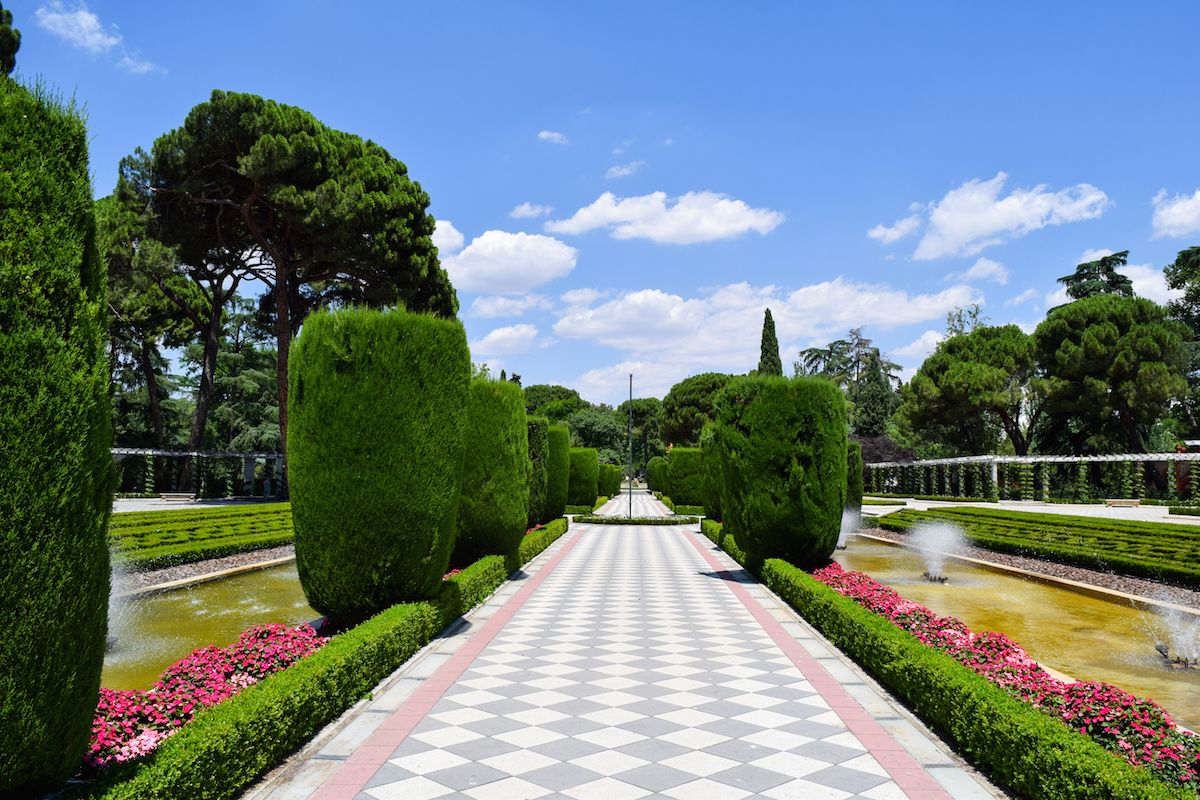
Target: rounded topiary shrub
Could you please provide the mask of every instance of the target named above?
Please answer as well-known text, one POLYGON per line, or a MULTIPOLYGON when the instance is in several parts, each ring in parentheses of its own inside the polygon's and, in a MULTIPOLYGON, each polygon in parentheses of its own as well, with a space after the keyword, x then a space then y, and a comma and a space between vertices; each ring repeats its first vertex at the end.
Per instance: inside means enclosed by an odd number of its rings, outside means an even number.
POLYGON ((598 482, 599 472, 598 451, 594 448, 570 448, 570 460, 568 494, 568 505, 584 505, 591 506, 595 501, 598 495, 598 482))
POLYGON ((723 519, 721 507, 720 495, 722 488, 721 463, 717 443, 712 425, 706 425, 702 430, 700 437, 704 475, 703 486, 703 491, 705 515, 710 518, 719 521, 723 519))
POLYGON ((506 381, 476 379, 471 382, 469 411, 458 517, 458 531, 453 560, 456 566, 466 566, 484 555, 514 556, 526 529, 530 471, 528 451, 528 433, 523 391, 519 385, 506 381))
POLYGON ((570 475, 570 434, 567 425, 551 424, 548 430, 547 493, 544 522, 564 516, 567 503, 570 475))
POLYGON ((309 315, 290 353, 288 453, 297 567, 310 606, 342 622, 362 619, 397 602, 431 597, 437 594, 453 548, 470 399, 470 358, 464 331, 460 322, 400 311, 346 309, 309 315))
POLYGON ((600 464, 598 478, 598 494, 604 496, 611 498, 620 494, 623 476, 623 472, 620 466, 613 464, 600 464))
POLYGON ((527 444, 531 470, 530 474, 527 510, 527 527, 531 527, 544 521, 547 507, 549 444, 549 421, 543 417, 528 417, 526 421, 527 427, 527 444))
POLYGON ((674 447, 667 453, 668 471, 667 488, 662 490, 675 504, 694 505, 703 505, 704 497, 704 479, 702 449, 690 447, 674 447))
POLYGON ((0 72, 0 615, 5 629, 0 637, 0 796, 31 797, 71 776, 84 755, 96 706, 106 641, 110 568, 106 534, 113 485, 108 364, 105 346, 104 271, 97 254, 85 125, 78 114, 37 90, 30 92, 0 72))
POLYGON ((723 517, 738 546, 753 559, 781 558, 803 568, 825 563, 835 548, 846 498, 847 442, 845 402, 839 388, 825 379, 805 377, 791 379, 757 375, 737 378, 725 387, 718 400, 715 433, 722 460, 723 491, 721 495, 723 517))
POLYGON ((654 456, 647 462, 646 471, 647 486, 651 491, 664 492, 668 489, 669 473, 669 469, 667 459, 662 456, 654 456))
POLYGON ((861 510, 864 490, 863 471, 863 461, 861 443, 856 440, 849 440, 847 454, 847 488, 846 507, 857 511, 861 510))

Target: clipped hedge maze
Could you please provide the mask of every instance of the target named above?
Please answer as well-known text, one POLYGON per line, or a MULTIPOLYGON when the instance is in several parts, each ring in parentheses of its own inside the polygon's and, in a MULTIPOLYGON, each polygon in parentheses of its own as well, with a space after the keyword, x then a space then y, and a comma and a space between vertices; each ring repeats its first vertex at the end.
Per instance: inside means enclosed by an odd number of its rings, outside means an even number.
POLYGON ((249 506, 232 506, 198 510, 177 510, 113 514, 109 528, 109 538, 114 548, 114 563, 135 571, 142 571, 218 557, 291 543, 293 538, 290 503, 273 503, 249 506))
POLYGON ((1175 583, 1191 587, 1200 587, 1200 527, 1167 523, 1143 522, 977 508, 949 508, 926 511, 900 510, 880 519, 880 526, 891 531, 906 532, 916 524, 933 520, 948 521, 960 525, 973 544, 996 551, 1041 558, 1062 563, 1175 583))

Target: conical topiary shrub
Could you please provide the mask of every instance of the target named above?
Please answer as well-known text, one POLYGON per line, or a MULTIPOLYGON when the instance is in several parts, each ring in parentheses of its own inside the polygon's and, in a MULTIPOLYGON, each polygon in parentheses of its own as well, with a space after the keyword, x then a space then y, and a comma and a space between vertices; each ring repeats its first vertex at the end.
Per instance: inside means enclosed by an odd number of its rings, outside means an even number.
POLYGON ((543 417, 527 417, 527 444, 531 470, 530 474, 527 510, 527 526, 531 527, 544 521, 547 508, 549 446, 549 421, 543 417))
POLYGON ((592 506, 598 495, 599 462, 597 448, 571 448, 568 493, 568 504, 592 506))
POLYGON ((549 425, 548 434, 547 492, 544 521, 560 518, 564 515, 567 504, 570 472, 570 434, 566 425, 549 425))
POLYGON ((470 359, 464 330, 460 322, 400 311, 347 309, 311 314, 292 349, 290 367, 288 451, 297 566, 310 605, 342 623, 362 619, 397 602, 433 597, 440 587, 454 544, 469 400, 470 359))

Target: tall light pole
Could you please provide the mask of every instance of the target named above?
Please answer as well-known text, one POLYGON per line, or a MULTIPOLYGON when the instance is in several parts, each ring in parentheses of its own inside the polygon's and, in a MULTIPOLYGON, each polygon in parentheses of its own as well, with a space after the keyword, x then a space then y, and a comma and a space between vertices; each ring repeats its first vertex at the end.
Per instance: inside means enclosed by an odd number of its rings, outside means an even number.
POLYGON ((628 516, 632 520, 632 493, 633 471, 632 419, 633 418, 632 409, 632 373, 629 376, 629 402, 628 425, 629 468, 628 479, 628 487, 629 509, 628 516))

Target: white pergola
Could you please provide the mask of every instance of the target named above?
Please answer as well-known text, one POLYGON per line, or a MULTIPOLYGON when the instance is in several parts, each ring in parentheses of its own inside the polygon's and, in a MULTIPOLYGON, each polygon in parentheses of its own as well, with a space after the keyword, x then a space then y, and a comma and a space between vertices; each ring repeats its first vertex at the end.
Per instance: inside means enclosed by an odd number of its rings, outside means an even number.
MULTIPOLYGON (((258 452, 172 450, 149 448, 111 447, 110 451, 114 460, 118 462, 129 456, 146 457, 221 459, 240 459, 243 463, 243 492, 248 494, 253 492, 256 464, 260 459, 264 461, 270 474, 275 474, 274 467, 283 460, 280 453, 258 452)), ((269 487, 265 493, 270 494, 269 487)))

